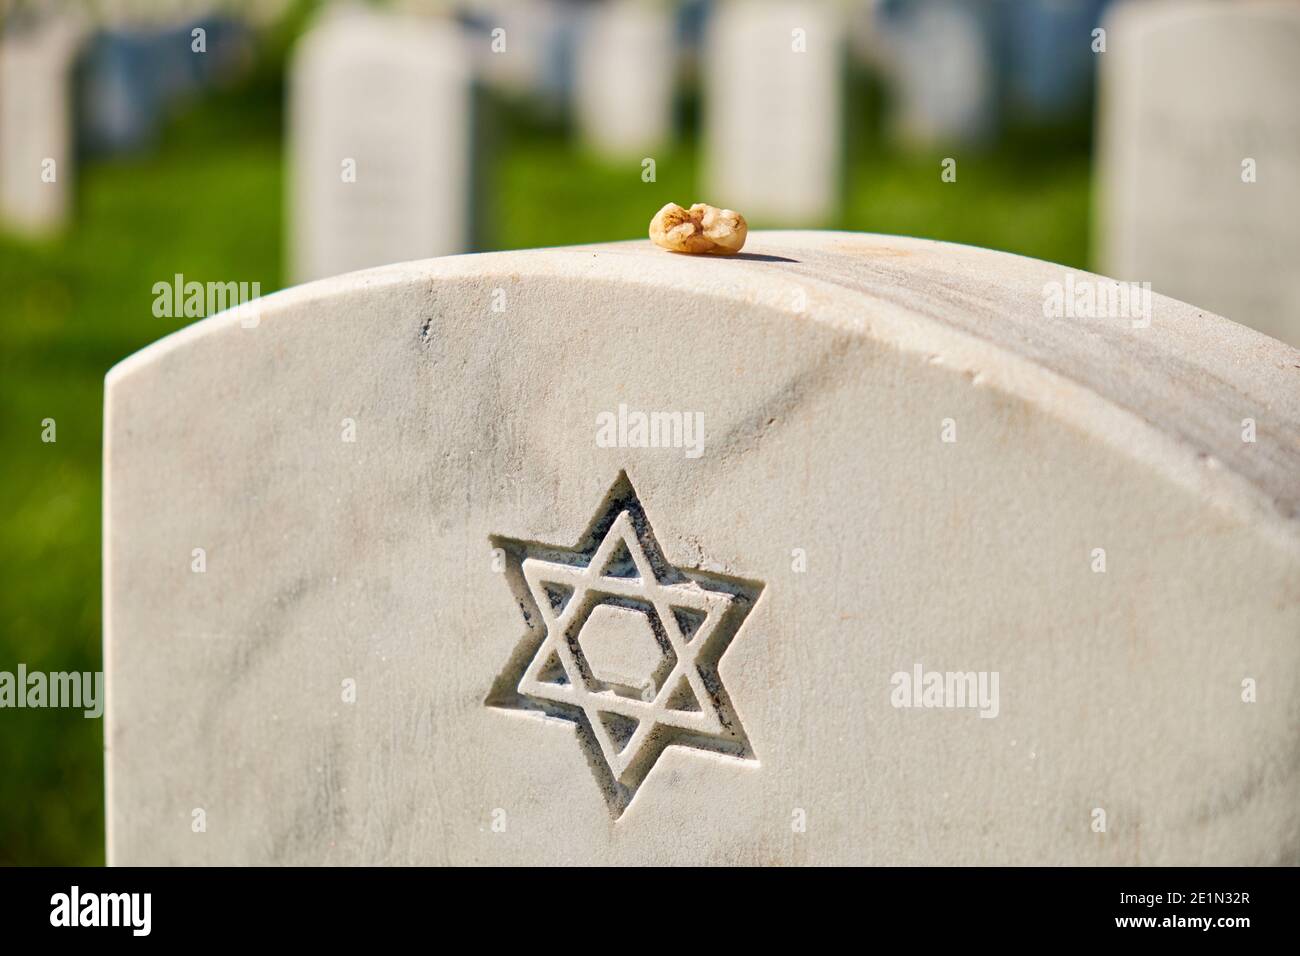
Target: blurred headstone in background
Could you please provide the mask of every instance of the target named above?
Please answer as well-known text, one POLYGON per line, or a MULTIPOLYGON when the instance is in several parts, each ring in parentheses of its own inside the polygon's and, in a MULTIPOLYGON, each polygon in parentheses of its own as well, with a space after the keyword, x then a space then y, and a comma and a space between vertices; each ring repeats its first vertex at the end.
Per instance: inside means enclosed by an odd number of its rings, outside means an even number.
POLYGON ((895 0, 881 4, 879 21, 890 99, 890 123, 894 136, 911 147, 983 144, 996 136, 999 125, 999 82, 995 56, 999 14, 995 0, 895 0))
POLYGON ((615 159, 644 157, 671 139, 676 72, 674 6, 666 0, 612 0, 592 7, 581 22, 575 54, 574 104, 577 122, 584 142, 597 152, 615 159))
POLYGON ((1006 64, 1005 78, 1009 112, 1015 120, 1042 125, 1063 125, 1082 118, 1092 93, 1095 67, 1099 55, 1092 50, 1092 31, 1099 26, 1107 0, 1004 0, 1003 7, 1006 26, 1001 56, 1006 64))
POLYGON ((1154 291, 1183 300, 1300 346, 1300 91, 1300 5, 1287 2, 1152 2, 1114 6, 1106 22, 1107 52, 1102 56, 1099 101, 1097 256, 1100 270, 1121 280, 1150 282, 1154 291))
POLYGON ((73 119, 73 78, 76 58, 85 38, 85 23, 76 15, 62 12, 10 13, 0 36, 0 224, 17 231, 37 236, 60 228, 70 214, 75 186, 75 147, 73 119))
POLYGON ((80 142, 88 152, 106 154, 140 149, 155 141, 160 120, 160 91, 154 76, 150 38, 141 31, 129 28, 110 28, 98 32, 91 41, 80 69, 78 117, 80 142))
POLYGON ((292 281, 304 281, 386 263, 467 252, 472 247, 472 96, 471 55, 460 26, 451 20, 395 14, 361 8, 329 10, 300 40, 289 69, 289 249, 292 281))
POLYGON ((844 30, 837 5, 811 0, 719 0, 706 31, 706 51, 701 64, 704 87, 704 191, 710 203, 739 210, 758 225, 811 226, 830 223, 838 213, 841 190, 843 135, 844 30))
POLYGON ((91 42, 79 70, 78 136, 80 148, 91 154, 111 154, 142 149, 154 143, 166 112, 207 89, 228 82, 251 62, 251 32, 240 20, 215 10, 210 3, 192 3, 179 12, 145 8, 107 19, 91 42))
POLYGON ((583 6, 571 0, 462 0, 464 23, 474 34, 475 68, 488 85, 509 95, 529 99, 545 113, 560 115, 569 102, 573 81, 573 50, 583 6))

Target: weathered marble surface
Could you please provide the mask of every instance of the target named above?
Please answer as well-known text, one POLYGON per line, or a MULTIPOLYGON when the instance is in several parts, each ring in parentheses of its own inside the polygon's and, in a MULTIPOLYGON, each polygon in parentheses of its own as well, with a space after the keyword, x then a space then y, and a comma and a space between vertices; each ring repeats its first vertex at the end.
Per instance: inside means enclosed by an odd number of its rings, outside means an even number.
POLYGON ((1300 863, 1300 699, 1291 691, 1300 671, 1300 351, 1192 307, 1156 295, 1148 328, 1120 319, 1044 319, 1043 287, 1066 276, 1061 266, 967 247, 859 233, 756 232, 738 259, 677 257, 640 242, 430 260, 326 280, 262 299, 256 325, 230 313, 203 321, 127 359, 108 374, 105 435, 105 611, 109 859, 114 863, 1300 863), (537 652, 566 611, 530 603, 550 579, 589 588, 581 568, 632 488, 625 531, 647 520, 664 564, 623 555, 621 589, 654 582, 658 600, 699 608, 695 625, 667 626, 675 652, 698 670, 658 668, 653 685, 683 678, 705 705, 693 713, 663 697, 641 709, 635 669, 655 665, 642 628, 619 611, 601 611, 629 650, 581 637, 609 706, 643 715, 679 743, 660 752, 611 721, 600 739, 576 732, 537 652), (893 707, 891 677, 920 665, 928 671, 998 671, 998 713, 893 707), (703 413, 704 449, 603 447, 595 427, 620 408, 703 413), (1242 418, 1257 420, 1257 442, 1242 442, 1242 418), (1242 702, 1244 679, 1257 681, 1258 702, 1242 702), (1107 573, 1092 571, 1094 548, 1106 549, 1107 573), (1094 808, 1106 810, 1106 833, 1093 832, 1094 808))
POLYGON ((1219 3, 1209 0, 1117 3, 1106 19, 1108 51, 1099 57, 1097 253, 1102 270, 1120 279, 1150 282, 1155 291, 1192 302, 1300 347, 1300 70, 1300 5, 1283 0, 1219 3))

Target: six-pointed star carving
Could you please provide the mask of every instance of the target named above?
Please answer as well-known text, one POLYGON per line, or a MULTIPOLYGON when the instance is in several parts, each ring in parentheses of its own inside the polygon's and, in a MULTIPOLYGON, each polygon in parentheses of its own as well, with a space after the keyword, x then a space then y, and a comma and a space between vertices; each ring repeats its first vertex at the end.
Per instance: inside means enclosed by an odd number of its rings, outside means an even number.
POLYGON ((506 554, 506 573, 529 628, 488 696, 488 706, 529 711, 573 722, 614 816, 621 816, 665 748, 674 745, 746 759, 755 757, 717 671, 718 661, 740 628, 763 588, 757 582, 670 565, 663 557, 640 502, 626 474, 621 472, 577 547, 570 549, 494 535, 491 541, 506 554))

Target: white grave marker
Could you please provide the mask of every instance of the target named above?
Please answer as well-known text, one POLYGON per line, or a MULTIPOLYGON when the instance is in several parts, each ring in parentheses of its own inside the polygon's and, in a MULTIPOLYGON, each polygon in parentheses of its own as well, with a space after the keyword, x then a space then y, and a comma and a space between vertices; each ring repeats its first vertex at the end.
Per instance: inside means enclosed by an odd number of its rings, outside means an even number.
POLYGON ((803 0, 720 0, 709 24, 703 57, 705 132, 705 190, 709 203, 740 210, 756 224, 815 225, 831 219, 838 210, 842 156, 842 73, 844 32, 834 5, 803 0))
POLYGON ((370 266, 468 251, 471 245, 472 95, 469 56, 457 26, 435 19, 352 9, 331 13, 301 40, 292 64, 290 102, 291 274, 299 280, 329 276, 370 266))
POLYGON ((671 137, 676 54, 672 13, 669 5, 655 0, 620 0, 593 8, 583 22, 577 45, 574 94, 577 119, 584 139, 594 150, 614 158, 642 158, 667 142, 671 137))
POLYGON ((85 34, 80 22, 63 16, 7 24, 0 34, 0 225, 37 236, 61 227, 70 215, 75 181, 72 108, 73 64, 85 34))
POLYGON ((1098 258, 1104 270, 1120 279, 1150 282, 1154 290, 1199 305, 1300 347, 1300 87, 1300 5, 1265 1, 1237 3, 1136 3, 1115 8, 1107 23, 1107 51, 1100 55, 1098 258))
POLYGON ((1300 745, 1292 680, 1300 670, 1300 398, 1292 349, 1251 330, 1157 295, 1129 315, 1053 313, 1053 290, 1102 282, 1034 259, 920 240, 847 233, 753 232, 743 259, 674 255, 642 242, 446 258, 328 280, 264 298, 256 329, 227 312, 174 335, 119 364, 107 377, 105 507, 108 855, 110 864, 707 863, 1295 864, 1300 781, 1287 762, 1300 745))

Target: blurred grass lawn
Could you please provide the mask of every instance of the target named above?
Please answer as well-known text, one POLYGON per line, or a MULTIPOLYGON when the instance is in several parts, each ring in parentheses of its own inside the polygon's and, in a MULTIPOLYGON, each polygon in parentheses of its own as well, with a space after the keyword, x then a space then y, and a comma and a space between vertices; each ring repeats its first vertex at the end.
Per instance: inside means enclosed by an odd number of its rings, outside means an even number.
MULTIPOLYGON (((0 483, 0 670, 100 670, 100 496, 103 375, 117 361, 188 322, 152 316, 152 285, 181 272, 187 279, 260 282, 264 293, 281 287, 282 158, 279 80, 262 80, 203 103, 169 125, 157 151, 143 158, 90 165, 80 171, 77 220, 62 238, 35 245, 0 236, 0 407, 0 444, 6 457, 0 483), (40 441, 44 418, 57 421, 57 443, 40 441)), ((854 136, 841 228, 939 238, 1011 251, 1081 267, 1086 266, 1089 173, 1086 144, 1065 148, 1042 141, 960 159, 957 183, 940 184, 941 156, 905 156, 877 149, 869 131, 854 136)), ((517 120, 501 123, 484 173, 494 209, 484 248, 507 249, 643 237, 650 216, 666 201, 696 201, 696 151, 689 140, 657 155, 657 183, 641 183, 639 162, 615 167, 582 154, 559 132, 531 127, 517 120)), ((6 710, 0 721, 0 864, 95 864, 103 862, 102 723, 70 710, 6 710)))

